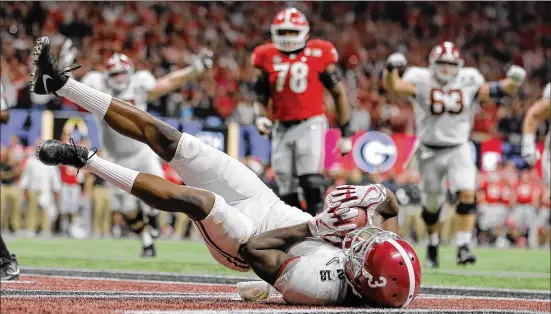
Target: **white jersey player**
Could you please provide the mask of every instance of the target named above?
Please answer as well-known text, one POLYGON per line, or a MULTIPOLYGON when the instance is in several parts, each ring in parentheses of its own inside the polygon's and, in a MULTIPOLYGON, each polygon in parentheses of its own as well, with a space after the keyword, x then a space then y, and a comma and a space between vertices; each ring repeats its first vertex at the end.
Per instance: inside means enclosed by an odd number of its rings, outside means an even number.
POLYGON ((384 74, 385 86, 390 92, 410 96, 416 117, 416 131, 418 139, 415 155, 417 160, 422 181, 421 185, 423 210, 422 217, 426 224, 429 234, 429 244, 427 258, 427 267, 438 267, 438 234, 440 210, 445 201, 445 179, 448 178, 453 192, 459 192, 459 202, 456 209, 457 216, 456 225, 457 264, 476 263, 476 257, 470 250, 469 246, 476 216, 475 188, 476 172, 472 151, 468 143, 474 116, 479 107, 479 102, 493 98, 498 99, 515 93, 525 79, 526 71, 518 66, 512 66, 507 73, 507 78, 500 81, 487 83, 481 73, 475 68, 463 68, 464 61, 459 49, 452 42, 445 42, 432 49, 429 58, 430 68, 412 67, 407 69, 402 78, 398 76, 397 68, 407 63, 403 55, 396 53, 389 57, 387 69, 384 74))
MULTIPOLYGON (((56 140, 46 140, 38 147, 37 156, 45 164, 55 166, 61 164, 88 170, 154 206, 165 211, 186 213, 197 224, 213 257, 222 264, 234 270, 246 271, 252 268, 263 280, 274 285, 281 274, 291 274, 288 278, 292 281, 293 258, 286 253, 293 245, 311 237, 329 240, 345 236, 344 243, 346 262, 343 269, 348 282, 358 296, 384 307, 407 306, 418 292, 420 280, 420 266, 413 248, 393 234, 370 226, 353 232, 358 225, 366 225, 372 205, 384 220, 383 225, 397 216, 399 209, 394 195, 389 191, 376 186, 359 187, 347 186, 331 193, 330 206, 315 217, 284 203, 245 165, 189 134, 182 133, 130 104, 71 79, 60 70, 50 49, 48 37, 38 38, 34 51, 31 90, 39 94, 57 93, 84 107, 119 132, 147 144, 160 157, 167 161, 186 182, 186 186, 178 185, 159 177, 138 172, 107 161, 85 147, 62 143, 56 140), (370 193, 387 195, 383 198, 372 199, 370 193)), ((293 303, 311 304, 309 296, 315 297, 320 291, 313 292, 303 287, 296 287, 294 299, 286 298, 293 303)), ((318 274, 306 280, 318 281, 318 274)), ((323 251, 325 258, 333 253, 323 251)))
MULTIPOLYGON (((133 62, 124 54, 116 53, 109 58, 105 64, 106 72, 91 71, 82 78, 81 82, 100 91, 111 94, 118 98, 135 106, 143 111, 147 110, 148 101, 153 100, 182 85, 182 83, 202 73, 211 63, 208 51, 202 57, 194 56, 190 67, 173 72, 157 80, 150 71, 143 70, 135 71, 133 62)), ((108 126, 103 120, 97 119, 100 127, 102 142, 107 158, 116 163, 140 172, 165 177, 160 159, 147 145, 119 134, 108 126)), ((112 185, 113 197, 113 208, 121 211, 132 231, 142 235, 143 252, 141 256, 148 257, 157 255, 150 234, 158 236, 160 232, 157 220, 157 210, 151 208, 145 203, 116 187, 112 185), (143 214, 147 214, 150 224, 148 233, 144 232, 143 214)))
MULTIPOLYGON (((537 125, 541 122, 550 118, 551 110, 551 83, 547 83, 543 91, 542 97, 531 106, 526 115, 524 120, 523 127, 522 147, 521 154, 529 165, 533 166, 536 162, 538 158, 538 153, 535 145, 537 125)), ((545 139, 543 156, 541 164, 544 180, 549 189, 551 185, 551 175, 550 171, 551 157, 550 149, 551 141, 551 131, 548 131, 545 139)))

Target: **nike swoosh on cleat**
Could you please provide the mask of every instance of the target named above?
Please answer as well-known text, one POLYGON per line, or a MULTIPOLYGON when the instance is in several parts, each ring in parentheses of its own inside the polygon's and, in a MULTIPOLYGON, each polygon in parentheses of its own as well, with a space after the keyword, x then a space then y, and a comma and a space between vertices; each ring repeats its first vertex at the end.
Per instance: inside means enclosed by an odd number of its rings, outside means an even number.
POLYGON ((48 95, 49 93, 47 86, 47 81, 48 79, 52 79, 52 77, 48 75, 47 76, 46 74, 42 76, 42 78, 45 90, 48 95))

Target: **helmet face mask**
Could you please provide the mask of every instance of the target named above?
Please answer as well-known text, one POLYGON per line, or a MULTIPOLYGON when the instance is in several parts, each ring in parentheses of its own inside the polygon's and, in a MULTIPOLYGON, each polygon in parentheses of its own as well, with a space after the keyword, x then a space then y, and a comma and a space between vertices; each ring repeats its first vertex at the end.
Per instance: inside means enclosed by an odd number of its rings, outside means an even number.
POLYGON ((289 52, 295 51, 305 47, 309 36, 309 24, 303 13, 295 8, 288 8, 278 13, 274 19, 270 29, 273 43, 279 51, 289 52))
POLYGON ((458 48, 452 42, 445 42, 433 48, 429 56, 430 69, 437 80, 445 84, 454 79, 459 73, 464 64, 464 60, 458 48))
POLYGON ((127 89, 130 84, 131 79, 134 72, 134 66, 132 62, 125 54, 116 53, 108 59, 105 65, 106 71, 106 82, 107 86, 113 90, 114 92, 119 93, 127 89))
POLYGON ((351 232, 345 237, 342 246, 345 257, 345 277, 347 282, 351 287, 354 294, 371 306, 392 307, 407 307, 418 293, 421 273, 419 261, 413 249, 396 234, 373 226, 369 226, 351 232))

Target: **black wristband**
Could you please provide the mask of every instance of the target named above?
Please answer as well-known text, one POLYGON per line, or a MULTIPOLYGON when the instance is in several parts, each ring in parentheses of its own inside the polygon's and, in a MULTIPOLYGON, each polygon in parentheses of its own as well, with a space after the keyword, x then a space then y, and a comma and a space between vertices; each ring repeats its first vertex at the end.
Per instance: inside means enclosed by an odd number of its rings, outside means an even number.
POLYGON ((354 133, 350 128, 350 120, 345 123, 346 124, 340 125, 339 124, 339 128, 341 131, 341 136, 344 137, 350 137, 354 135, 354 133))
POLYGON ((388 72, 392 72, 395 67, 390 63, 388 63, 386 67, 386 68, 388 72))

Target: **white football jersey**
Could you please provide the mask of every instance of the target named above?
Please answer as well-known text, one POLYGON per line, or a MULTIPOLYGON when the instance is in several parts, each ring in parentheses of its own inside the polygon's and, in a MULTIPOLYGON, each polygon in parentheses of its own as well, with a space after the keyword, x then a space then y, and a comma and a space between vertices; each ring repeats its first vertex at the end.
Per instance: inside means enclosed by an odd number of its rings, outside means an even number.
MULTIPOLYGON (((107 86, 105 74, 100 72, 94 71, 87 73, 82 79, 82 83, 101 91, 109 94, 116 98, 130 103, 134 105, 138 108, 145 111, 147 107, 148 94, 155 86, 156 80, 150 71, 141 70, 134 73, 127 89, 120 93, 116 93, 107 86)), ((136 153, 147 146, 147 145, 127 137, 118 133, 109 127, 106 122, 102 120, 98 120, 102 136, 102 143, 107 153, 110 158, 118 159, 125 158, 136 153)))
POLYGON ((277 280, 274 286, 281 293, 284 300, 289 303, 294 304, 309 304, 313 305, 326 304, 330 304, 335 305, 343 303, 350 287, 346 281, 344 269, 345 263, 345 257, 342 249, 330 245, 319 239, 312 238, 299 243, 289 249, 288 254, 292 257, 297 257, 296 262, 292 262, 287 266, 291 269, 284 269, 281 275, 277 280))
POLYGON ((414 108, 416 120, 416 133, 422 144, 438 146, 450 146, 462 144, 468 141, 472 127, 474 115, 479 108, 479 103, 475 98, 480 88, 485 82, 483 75, 476 68, 462 68, 454 79, 445 86, 441 85, 434 77, 428 68, 410 67, 405 72, 402 79, 416 85, 416 94, 411 98, 414 108))

